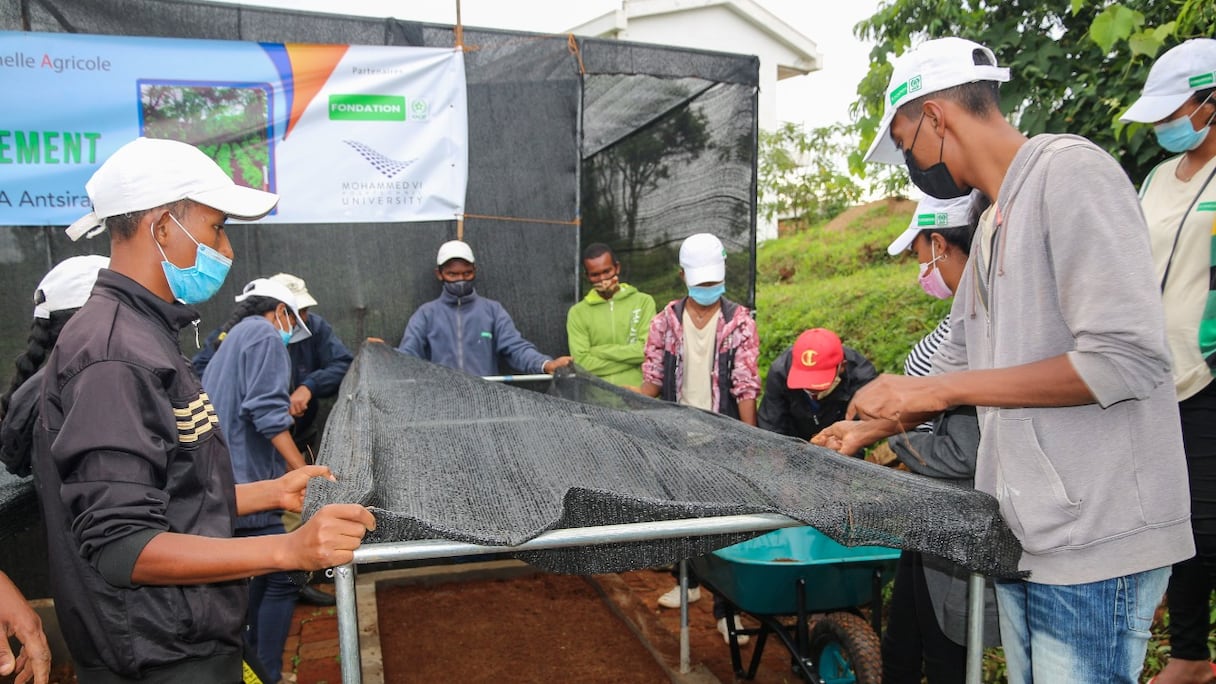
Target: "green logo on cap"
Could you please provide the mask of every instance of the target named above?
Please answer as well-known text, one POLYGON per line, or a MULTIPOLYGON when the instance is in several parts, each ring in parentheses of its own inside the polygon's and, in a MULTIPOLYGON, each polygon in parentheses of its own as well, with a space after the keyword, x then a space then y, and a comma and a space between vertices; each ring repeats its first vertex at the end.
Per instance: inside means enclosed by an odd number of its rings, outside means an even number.
POLYGON ((890 95, 890 104, 893 106, 907 94, 908 90, 908 83, 904 82, 892 91, 890 95))
POLYGON ((405 97, 399 96, 350 94, 329 95, 329 119, 351 121, 406 121, 407 114, 405 97))
POLYGON ((942 212, 936 213, 926 213, 917 215, 917 227, 943 227, 948 226, 949 219, 947 213, 942 212))
POLYGON ((1197 205, 1196 211, 1206 212, 1207 211, 1216 211, 1216 201, 1211 201, 1207 202, 1202 202, 1197 205))
POLYGON ((1194 88, 1199 88, 1216 84, 1216 72, 1210 72, 1190 77, 1188 80, 1189 87, 1194 88))
POLYGON ((890 95, 890 104, 894 106, 907 95, 917 92, 922 89, 922 75, 918 75, 901 84, 893 90, 890 95))

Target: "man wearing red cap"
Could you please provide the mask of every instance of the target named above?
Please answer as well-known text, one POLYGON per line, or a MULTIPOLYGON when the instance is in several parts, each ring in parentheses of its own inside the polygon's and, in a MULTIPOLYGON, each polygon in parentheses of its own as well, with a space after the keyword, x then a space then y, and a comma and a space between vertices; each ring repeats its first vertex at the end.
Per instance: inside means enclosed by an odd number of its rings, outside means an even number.
POLYGON ((758 425, 763 429, 807 440, 820 431, 843 418, 854 393, 877 376, 877 371, 870 361, 854 349, 844 347, 838 336, 829 329, 816 328, 803 331, 792 347, 786 349, 772 364, 766 381, 765 394, 758 412, 758 425))

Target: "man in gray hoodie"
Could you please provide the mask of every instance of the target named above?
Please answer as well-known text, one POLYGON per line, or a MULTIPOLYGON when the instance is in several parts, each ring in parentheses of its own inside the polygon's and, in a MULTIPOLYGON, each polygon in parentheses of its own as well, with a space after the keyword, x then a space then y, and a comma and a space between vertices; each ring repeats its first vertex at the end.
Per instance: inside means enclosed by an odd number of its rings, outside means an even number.
POLYGON ((847 452, 957 405, 977 405, 981 432, 975 486, 997 498, 1003 518, 1022 543, 1024 580, 997 583, 1001 628, 1010 682, 1137 682, 1155 609, 1164 592, 1171 564, 1192 556, 1186 472, 1158 285, 1154 278, 1147 231, 1132 184, 1110 155, 1081 137, 1045 134, 1028 140, 1001 116, 997 85, 1010 77, 986 47, 957 37, 929 41, 895 61, 882 124, 867 161, 907 164, 912 179, 925 193, 944 199, 978 189, 996 202, 979 229, 951 311, 952 331, 934 358, 934 375, 923 378, 883 375, 858 392, 848 412, 858 425, 834 427, 816 437, 815 442, 847 452))

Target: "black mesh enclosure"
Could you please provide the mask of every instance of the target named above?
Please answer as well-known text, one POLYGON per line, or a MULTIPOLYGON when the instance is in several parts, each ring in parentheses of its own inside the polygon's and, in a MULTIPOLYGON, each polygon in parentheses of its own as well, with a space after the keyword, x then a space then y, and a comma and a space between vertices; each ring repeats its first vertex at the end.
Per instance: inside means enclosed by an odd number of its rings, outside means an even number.
MULTIPOLYGON (((647 398, 607 384, 578 370, 555 378, 548 394, 498 385, 401 355, 382 345, 365 345, 346 379, 321 447, 321 462, 331 468, 339 481, 313 480, 305 505, 306 516, 328 502, 360 502, 373 508, 379 526, 367 542, 440 538, 489 545, 516 545, 551 529, 765 512, 782 513, 813 526, 845 545, 875 544, 933 553, 994 577, 1016 576, 1021 547, 999 516, 996 501, 988 495, 932 479, 885 468, 748 426, 723 416, 647 398)), ((549 570, 570 573, 612 572, 673 562, 743 539, 724 535, 520 554, 525 560, 549 570)))
MULTIPOLYGON (((728 278, 733 300, 753 303, 757 58, 573 37, 465 28, 464 38, 469 114, 469 174, 464 235, 477 254, 479 292, 503 303, 523 335, 549 355, 566 354, 565 316, 581 290, 580 245, 607 240, 626 258, 627 279, 653 292, 660 305, 678 292, 676 253, 681 237, 698 232, 716 232, 732 251, 728 278), (581 200, 588 168, 599 174, 591 187, 620 181, 600 172, 610 160, 624 161, 618 173, 642 181, 628 201, 600 193, 581 200), (654 142, 674 144, 671 151, 654 151, 654 142)), ((201 309, 200 338, 227 319, 239 289, 252 278, 287 271, 303 277, 320 303, 316 309, 350 346, 371 335, 396 345, 412 311, 440 293, 433 271, 437 246, 458 236, 455 222, 233 225, 229 231, 236 257, 224 289, 201 309)), ((0 30, 257 41, 448 47, 456 45, 453 27, 399 21, 233 6, 186 0, 0 0, 0 30)), ((60 226, 0 226, 0 318, 0 378, 8 379, 12 360, 25 346, 32 312, 31 294, 50 266, 72 255, 110 252, 107 238, 70 242, 60 226)), ((23 548, 44 549, 29 479, 0 482, 0 542, 23 548)), ((29 593, 45 595, 45 555, 6 554, 3 566, 29 593)), ((181 345, 188 356, 197 351, 191 335, 185 334, 181 345)), ((155 64, 148 64, 148 77, 158 77, 155 64)))
POLYGON ((584 96, 588 122, 583 141, 582 198, 584 243, 601 242, 614 246, 625 267, 624 278, 662 304, 685 293, 677 271, 679 245, 690 234, 706 232, 719 236, 728 250, 727 291, 731 297, 750 306, 754 303, 754 256, 755 232, 752 176, 755 148, 754 86, 709 81, 697 78, 669 79, 643 75, 589 75, 584 96), (636 93, 632 98, 621 98, 623 92, 636 93))
MULTIPOLYGON (((733 252, 728 271, 732 299, 752 303, 757 58, 583 38, 466 28, 463 32, 469 112, 469 174, 464 235, 477 255, 479 293, 502 302, 524 336, 550 355, 566 354, 565 314, 581 292, 581 245, 606 240, 626 257, 627 277, 663 303, 678 292, 676 252, 681 237, 698 232, 716 232, 733 252), (624 163, 619 173, 635 180, 636 193, 609 198, 601 192, 583 200, 588 168, 599 174, 591 188, 621 182, 600 174, 612 158, 624 163), (654 142, 674 144, 671 150, 654 151, 654 142)), ((202 308, 202 335, 228 318, 234 296, 249 279, 285 271, 304 277, 320 304, 316 309, 349 345, 371 335, 396 345, 413 310, 440 293, 433 269, 438 245, 457 236, 456 222, 234 225, 229 232, 237 258, 223 290, 202 308)), ((0 30, 262 41, 448 47, 456 45, 453 27, 408 22, 172 0, 0 0, 0 30)), ((0 226, 0 286, 17 295, 0 299, 0 360, 12 359, 24 345, 31 309, 27 297, 50 266, 71 255, 109 252, 106 238, 70 243, 59 226, 0 226)), ((183 352, 194 354, 193 339, 184 340, 183 352)), ((160 75, 149 65, 149 79, 160 75)))

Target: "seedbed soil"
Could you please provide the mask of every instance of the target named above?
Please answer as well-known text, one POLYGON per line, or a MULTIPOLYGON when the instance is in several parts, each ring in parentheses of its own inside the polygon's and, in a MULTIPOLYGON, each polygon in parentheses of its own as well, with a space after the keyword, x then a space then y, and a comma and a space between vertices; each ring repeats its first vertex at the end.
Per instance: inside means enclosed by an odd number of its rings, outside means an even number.
MULTIPOLYGON (((541 573, 515 578, 404 585, 381 584, 376 595, 385 682, 503 682, 660 683, 673 681, 672 673, 678 673, 679 610, 657 607, 657 598, 675 583, 668 571, 645 570, 585 578, 541 573)), ((706 683, 735 681, 728 648, 715 626, 710 593, 703 591, 703 598, 690 606, 690 649, 693 672, 679 681, 706 683)), ((789 652, 770 636, 755 683, 778 684, 801 681, 791 673, 789 652)), ((741 649, 745 667, 750 660, 755 640, 741 649)), ((745 617, 744 624, 753 628, 758 623, 745 617)))

